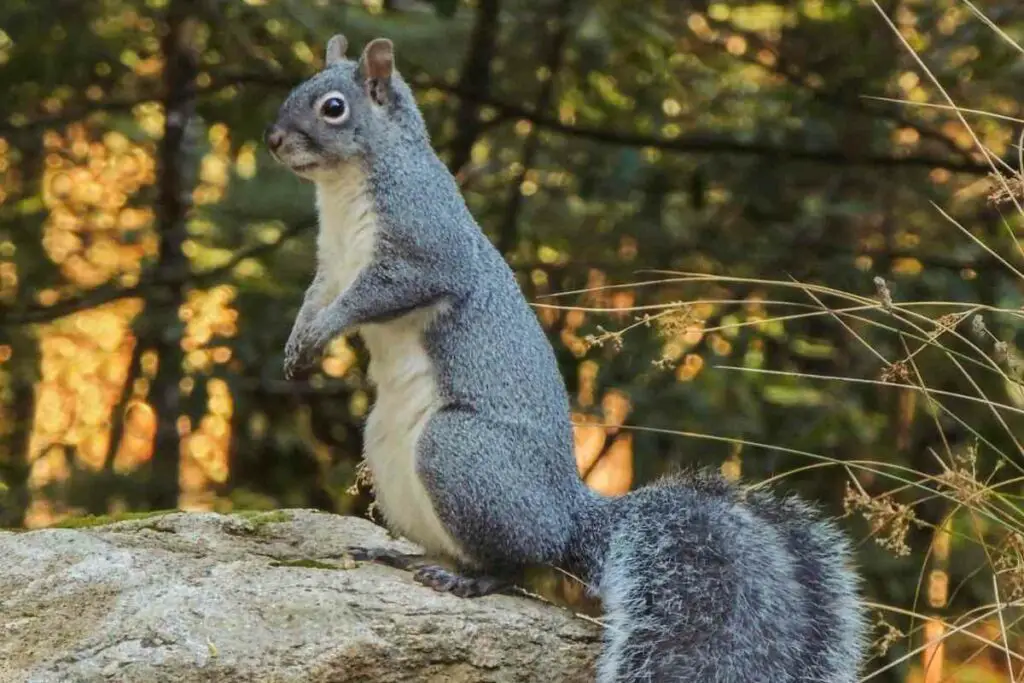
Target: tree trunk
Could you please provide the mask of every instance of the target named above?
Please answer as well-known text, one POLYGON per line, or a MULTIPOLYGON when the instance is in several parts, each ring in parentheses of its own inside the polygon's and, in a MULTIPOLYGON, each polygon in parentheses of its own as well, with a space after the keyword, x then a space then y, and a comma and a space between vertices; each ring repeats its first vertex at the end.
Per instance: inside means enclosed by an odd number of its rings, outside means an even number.
POLYGON ((166 31, 162 41, 164 59, 164 96, 165 128, 159 149, 158 212, 159 246, 158 275, 168 284, 158 292, 158 300, 146 302, 159 308, 158 313, 152 317, 152 341, 158 357, 157 372, 151 387, 149 399, 158 417, 147 503, 154 509, 176 508, 179 494, 180 444, 177 421, 181 411, 180 383, 183 357, 181 342, 183 326, 177 314, 184 300, 184 275, 190 266, 182 247, 187 236, 186 219, 190 204, 190 189, 184 181, 184 166, 188 161, 184 146, 186 130, 194 110, 194 81, 196 74, 196 56, 188 43, 186 31, 192 0, 171 0, 167 10, 166 31))
MULTIPOLYGON (((560 0, 555 13, 556 28, 550 40, 549 49, 545 62, 548 74, 539 91, 533 111, 538 118, 544 118, 556 95, 555 88, 556 80, 564 60, 565 50, 572 28, 572 22, 568 19, 572 9, 573 0, 560 0)), ((534 163, 536 156, 540 149, 540 126, 534 125, 527 136, 521 156, 521 170, 510 187, 505 215, 498 233, 498 248, 506 256, 516 248, 518 240, 517 224, 522 202, 521 186, 534 163)))
POLYGON ((481 123, 479 118, 480 104, 487 96, 490 89, 492 65, 496 52, 500 10, 500 0, 480 0, 478 6, 469 46, 458 85, 459 108, 456 114, 456 136, 452 141, 449 162, 451 172, 457 174, 470 161, 472 149, 481 132, 481 123))

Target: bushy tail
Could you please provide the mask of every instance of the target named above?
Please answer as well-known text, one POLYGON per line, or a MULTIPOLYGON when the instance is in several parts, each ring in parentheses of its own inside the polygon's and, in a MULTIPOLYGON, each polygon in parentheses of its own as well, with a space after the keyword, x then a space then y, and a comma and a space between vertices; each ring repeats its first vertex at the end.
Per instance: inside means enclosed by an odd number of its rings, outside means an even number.
POLYGON ((839 530, 798 499, 778 499, 765 492, 744 493, 718 476, 675 476, 608 503, 610 540, 599 583, 607 621, 605 650, 599 664, 599 683, 693 682, 697 683, 853 683, 858 677, 865 641, 865 624, 858 596, 858 578, 849 566, 849 545, 839 530))

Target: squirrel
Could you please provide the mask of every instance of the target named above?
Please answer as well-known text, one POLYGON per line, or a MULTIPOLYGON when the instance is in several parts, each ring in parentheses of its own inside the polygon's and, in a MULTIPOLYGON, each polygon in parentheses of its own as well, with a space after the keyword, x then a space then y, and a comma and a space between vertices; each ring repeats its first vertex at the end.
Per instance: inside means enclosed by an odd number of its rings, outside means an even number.
POLYGON ((411 90, 395 67, 393 42, 383 37, 370 41, 357 59, 346 58, 347 38, 337 34, 327 42, 325 68, 290 91, 263 138, 275 161, 315 185, 319 224, 316 272, 305 294, 284 350, 284 373, 289 379, 309 368, 333 337, 359 333, 369 353, 368 376, 377 391, 365 428, 364 455, 370 468, 377 505, 391 530, 424 548, 422 556, 351 547, 352 557, 414 570, 418 582, 466 598, 502 591, 529 566, 552 565, 577 577, 601 600, 606 616, 605 642, 597 664, 598 682, 849 683, 856 681, 866 645, 864 610, 848 541, 835 525, 802 500, 739 487, 714 473, 675 474, 621 496, 605 497, 583 483, 575 464, 569 398, 554 351, 507 263, 473 218, 450 171, 437 155, 411 90))

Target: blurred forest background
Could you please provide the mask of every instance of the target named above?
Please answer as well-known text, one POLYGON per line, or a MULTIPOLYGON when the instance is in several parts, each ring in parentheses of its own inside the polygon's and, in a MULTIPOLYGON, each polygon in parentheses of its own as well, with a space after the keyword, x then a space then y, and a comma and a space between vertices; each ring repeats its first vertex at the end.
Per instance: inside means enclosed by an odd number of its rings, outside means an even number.
POLYGON ((1024 10, 1019 0, 574 0, 3 0, 0 14, 0 526, 45 526, 78 516, 173 508, 226 510, 304 506, 367 515, 372 494, 359 484, 360 426, 372 397, 359 340, 336 340, 315 378, 298 383, 282 380, 282 348, 313 268, 315 223, 311 188, 269 160, 260 138, 289 89, 320 68, 326 38, 343 31, 355 51, 380 34, 395 41, 399 69, 413 85, 440 154, 459 179, 472 211, 517 272, 558 353, 575 408, 579 468, 593 487, 615 495, 678 466, 705 465, 818 500, 853 533, 877 623, 871 681, 1011 681, 1021 673, 1024 587, 1024 394, 1019 356, 1024 300, 1022 125, 1024 10))

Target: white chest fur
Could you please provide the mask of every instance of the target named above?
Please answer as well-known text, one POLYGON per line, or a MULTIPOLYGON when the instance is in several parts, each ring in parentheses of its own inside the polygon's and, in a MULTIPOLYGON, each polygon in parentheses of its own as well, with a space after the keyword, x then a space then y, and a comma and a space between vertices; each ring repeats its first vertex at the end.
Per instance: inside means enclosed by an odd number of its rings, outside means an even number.
MULTIPOLYGON (((440 521, 416 471, 417 443, 428 421, 441 405, 434 370, 424 345, 423 332, 439 312, 435 307, 414 312, 387 323, 365 325, 359 330, 370 353, 369 378, 377 387, 377 398, 365 425, 364 453, 373 475, 375 493, 378 505, 392 530, 425 547, 428 552, 463 560, 465 555, 440 521)), ((328 301, 343 292, 373 259, 379 225, 364 177, 359 169, 353 168, 329 184, 318 184, 317 192, 321 223, 318 241, 318 258, 328 301)))
POLYGON ((373 259, 378 229, 378 224, 372 200, 367 188, 365 176, 358 167, 352 166, 344 169, 329 181, 317 184, 317 203, 320 223, 317 244, 318 269, 325 283, 324 297, 328 303, 350 286, 357 276, 373 259))

